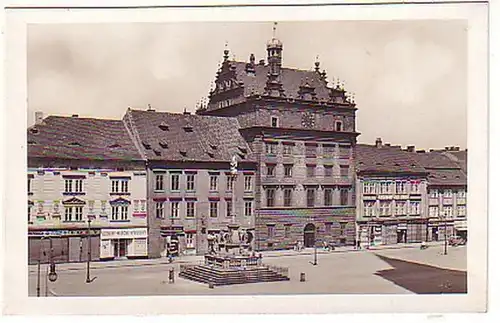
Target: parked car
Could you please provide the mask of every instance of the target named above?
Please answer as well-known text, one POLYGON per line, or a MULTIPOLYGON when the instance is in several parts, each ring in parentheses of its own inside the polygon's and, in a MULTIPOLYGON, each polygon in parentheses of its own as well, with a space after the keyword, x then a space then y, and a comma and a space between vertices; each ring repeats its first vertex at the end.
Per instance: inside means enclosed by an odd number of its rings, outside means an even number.
POLYGON ((467 240, 463 238, 458 236, 454 236, 449 239, 449 243, 451 246, 455 246, 466 245, 467 240))

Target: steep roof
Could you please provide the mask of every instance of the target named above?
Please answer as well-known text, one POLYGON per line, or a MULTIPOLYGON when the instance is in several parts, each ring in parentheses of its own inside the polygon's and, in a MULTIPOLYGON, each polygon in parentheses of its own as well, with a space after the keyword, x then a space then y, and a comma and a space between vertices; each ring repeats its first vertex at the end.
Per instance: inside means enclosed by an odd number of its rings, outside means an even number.
MULTIPOLYGON (((299 87, 307 80, 309 85, 315 88, 315 93, 319 101, 320 100, 330 100, 329 90, 325 81, 321 80, 319 72, 281 67, 280 77, 284 92, 287 98, 299 98, 299 87)), ((231 61, 230 63, 235 67, 236 76, 238 81, 243 82, 244 90, 244 95, 247 97, 255 94, 264 95, 266 84, 270 70, 270 66, 255 64, 255 74, 246 72, 246 62, 231 61)))
POLYGON ((421 165, 411 158, 409 154, 397 147, 384 146, 377 148, 376 146, 363 144, 358 144, 355 149, 356 155, 357 170, 360 172, 371 173, 394 173, 417 174, 423 174, 427 172, 425 170, 421 165))
POLYGON ((235 154, 239 161, 254 161, 253 156, 248 145, 239 132, 239 124, 237 118, 227 117, 220 117, 138 110, 128 110, 125 119, 129 118, 142 154, 149 160, 192 161, 212 162, 219 161, 230 161, 235 154))
POLYGON ((449 185, 453 186, 458 185, 467 185, 467 180, 466 173, 462 169, 459 162, 446 155, 446 152, 440 151, 432 151, 434 152, 412 153, 407 153, 412 155, 412 158, 418 161, 429 173, 429 185, 449 185))
POLYGON ((101 160, 105 159, 116 160, 141 160, 140 154, 135 147, 122 121, 117 120, 55 116, 49 116, 40 123, 29 128, 27 133, 28 141, 28 157, 74 159, 80 159, 101 160))
POLYGON ((461 168, 466 174, 467 172, 467 150, 463 150, 461 151, 450 151, 444 152, 445 155, 449 157, 453 160, 457 161, 461 168))

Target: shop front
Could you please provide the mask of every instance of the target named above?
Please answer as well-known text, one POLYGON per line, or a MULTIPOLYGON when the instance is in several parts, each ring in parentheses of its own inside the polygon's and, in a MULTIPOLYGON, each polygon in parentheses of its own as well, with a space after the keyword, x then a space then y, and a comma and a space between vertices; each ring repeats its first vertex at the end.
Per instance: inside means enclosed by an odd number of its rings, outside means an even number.
POLYGON ((146 258, 147 256, 147 228, 123 228, 118 229, 101 229, 101 238, 100 259, 105 260, 117 259, 146 258))
POLYGON ((467 220, 456 220, 454 223, 455 235, 463 239, 467 240, 467 220))

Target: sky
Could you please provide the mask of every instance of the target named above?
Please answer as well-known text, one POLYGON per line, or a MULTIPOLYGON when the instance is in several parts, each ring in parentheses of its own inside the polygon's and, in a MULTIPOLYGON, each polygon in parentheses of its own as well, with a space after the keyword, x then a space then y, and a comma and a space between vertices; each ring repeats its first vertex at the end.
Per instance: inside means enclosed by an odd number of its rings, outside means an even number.
MULTIPOLYGON (((222 58, 226 42, 232 59, 248 61, 251 53, 255 54, 257 61, 266 57, 266 43, 272 36, 273 22, 190 22, 185 23, 59 24, 38 24, 28 26, 28 125, 33 125, 35 111, 42 111, 45 115, 68 115, 77 114, 82 117, 121 119, 128 107, 147 110, 148 104, 158 111, 182 112, 185 108, 193 113, 199 101, 207 96, 222 58)), ((346 91, 355 93, 357 108, 356 118, 359 143, 374 143, 376 138, 395 145, 416 145, 418 149, 442 148, 446 146, 467 147, 467 26, 464 20, 407 20, 403 21, 346 21, 278 22, 276 35, 283 43, 283 66, 287 67, 313 70, 317 56, 330 81, 339 79, 345 82, 346 91)))

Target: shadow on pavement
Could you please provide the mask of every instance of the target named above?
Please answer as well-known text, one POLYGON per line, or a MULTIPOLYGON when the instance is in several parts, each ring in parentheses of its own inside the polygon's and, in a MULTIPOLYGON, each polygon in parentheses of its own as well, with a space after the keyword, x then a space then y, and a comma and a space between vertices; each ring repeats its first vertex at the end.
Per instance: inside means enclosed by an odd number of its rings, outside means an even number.
POLYGON ((389 264, 393 269, 380 270, 374 274, 392 282, 412 292, 419 294, 466 293, 467 293, 467 272, 463 271, 445 269, 427 265, 410 262, 398 259, 390 258, 383 256, 377 254, 377 257, 389 264))

